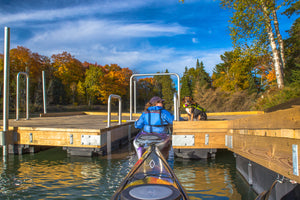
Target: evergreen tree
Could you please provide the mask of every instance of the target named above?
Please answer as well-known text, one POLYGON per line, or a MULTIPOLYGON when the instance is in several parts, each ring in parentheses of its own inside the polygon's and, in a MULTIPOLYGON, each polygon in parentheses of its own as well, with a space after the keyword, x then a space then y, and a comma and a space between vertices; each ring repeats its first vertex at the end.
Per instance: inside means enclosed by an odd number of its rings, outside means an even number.
POLYGON ((207 88, 209 88, 211 83, 211 79, 208 73, 205 71, 203 62, 201 60, 200 64, 198 59, 197 58, 196 71, 196 83, 194 84, 198 84, 199 87, 203 87, 203 86, 207 88))
POLYGON ((181 99, 186 96, 192 96, 191 82, 188 76, 188 69, 189 68, 185 67, 185 71, 182 78, 181 79, 181 92, 180 90, 181 95, 180 99, 181 99))
MULTIPOLYGON (((165 105, 165 109, 170 110, 174 109, 173 108, 173 99, 175 91, 175 87, 173 82, 170 76, 163 75, 165 76, 154 76, 154 77, 157 81, 159 86, 160 84, 161 88, 161 97, 165 100, 164 105, 165 105)), ((166 69, 165 73, 169 73, 168 69, 167 71, 166 69)))

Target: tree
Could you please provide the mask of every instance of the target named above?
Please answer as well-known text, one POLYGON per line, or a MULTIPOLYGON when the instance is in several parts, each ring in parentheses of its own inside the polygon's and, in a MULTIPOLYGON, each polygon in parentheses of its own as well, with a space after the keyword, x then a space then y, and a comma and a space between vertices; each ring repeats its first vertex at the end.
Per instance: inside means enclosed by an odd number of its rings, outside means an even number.
POLYGON ((120 95, 123 99, 128 99, 129 81, 132 74, 131 70, 127 68, 122 68, 116 64, 112 64, 110 65, 106 65, 102 67, 103 76, 99 80, 100 88, 99 92, 101 93, 100 100, 105 103, 107 103, 109 95, 112 94, 120 95))
POLYGON ((185 71, 181 79, 181 93, 180 91, 181 96, 180 99, 181 99, 186 96, 192 96, 192 88, 191 81, 188 75, 188 69, 189 68, 185 67, 185 71))
POLYGON ((59 54, 53 55, 51 56, 52 60, 52 65, 55 69, 54 75, 58 78, 60 78, 62 82, 65 87, 67 94, 73 96, 73 102, 74 104, 75 97, 75 93, 77 84, 79 81, 83 81, 84 75, 83 77, 84 71, 82 63, 69 53, 65 52, 61 53, 63 54, 59 54))
MULTIPOLYGON (((172 110, 174 105, 173 102, 174 94, 176 90, 175 91, 175 86, 170 76, 166 75, 161 76, 157 75, 158 76, 154 76, 154 77, 156 80, 159 87, 155 87, 157 88, 161 88, 161 97, 165 100, 164 105, 167 110, 172 110)), ((166 69, 165 73, 169 73, 170 72, 166 69)), ((158 94, 158 91, 157 92, 158 94)))
POLYGON ((253 81, 252 76, 252 71, 255 66, 257 62, 256 57, 249 53, 243 53, 239 47, 230 52, 225 52, 224 55, 221 55, 221 59, 224 63, 217 64, 215 68, 212 76, 213 82, 213 86, 219 88, 224 91, 233 92, 245 90, 249 89, 249 88, 253 81))
POLYGON ((89 68, 86 70, 85 75, 85 79, 84 84, 83 84, 86 90, 87 99, 88 103, 89 106, 93 105, 95 100, 100 98, 101 97, 100 86, 100 81, 101 79, 104 75, 104 73, 101 66, 95 65, 89 65, 89 68))
POLYGON ((156 94, 155 91, 156 80, 152 77, 148 77, 150 78, 143 78, 138 80, 137 87, 137 105, 144 105, 154 96, 159 96, 159 94, 156 94))
POLYGON ((269 44, 271 48, 273 61, 274 69, 276 73, 276 77, 278 88, 284 88, 283 75, 284 60, 283 49, 283 42, 279 30, 278 26, 279 26, 276 13, 278 7, 275 0, 251 0, 247 1, 243 0, 222 0, 221 5, 226 8, 229 8, 234 10, 233 16, 230 21, 231 25, 230 27, 231 35, 235 45, 238 46, 242 43, 252 46, 251 48, 255 48, 260 51, 264 53, 267 49, 267 45, 269 44))
POLYGON ((286 82, 290 84, 292 83, 296 83, 300 84, 300 18, 298 18, 294 23, 291 29, 289 32, 290 37, 289 38, 285 40, 286 48, 287 61, 287 65, 285 73, 286 78, 286 82))

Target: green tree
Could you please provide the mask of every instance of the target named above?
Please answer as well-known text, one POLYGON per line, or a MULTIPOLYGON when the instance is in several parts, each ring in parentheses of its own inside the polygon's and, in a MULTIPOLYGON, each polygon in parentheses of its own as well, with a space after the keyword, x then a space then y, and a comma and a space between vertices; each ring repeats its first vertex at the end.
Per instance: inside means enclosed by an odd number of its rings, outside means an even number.
POLYGON ((242 46, 241 44, 248 46, 252 46, 251 48, 261 52, 264 54, 268 49, 268 45, 270 45, 272 53, 273 63, 276 74, 276 77, 278 88, 284 88, 283 76, 284 60, 285 62, 284 54, 283 43, 279 29, 279 25, 276 12, 279 7, 274 0, 251 0, 247 1, 243 0, 222 0, 221 5, 225 8, 229 8, 233 10, 233 15, 230 21, 231 26, 230 27, 231 35, 235 45, 238 46, 242 46))
POLYGON ((296 83, 300 84, 300 18, 298 18, 294 23, 289 32, 290 37, 289 38, 285 40, 286 48, 287 63, 285 73, 286 82, 290 84, 291 83, 296 83))
POLYGON ((252 70, 256 65, 256 58, 250 54, 244 54, 239 47, 230 52, 225 52, 224 55, 221 55, 221 60, 224 62, 217 65, 214 70, 212 78, 213 80, 213 86, 219 88, 224 91, 232 92, 245 90, 249 88, 253 80, 252 75, 252 70))
MULTIPOLYGON (((173 101, 175 90, 176 92, 175 86, 173 82, 173 81, 170 76, 166 75, 161 76, 157 75, 159 76, 154 76, 154 80, 155 78, 157 82, 156 84, 160 87, 155 87, 160 89, 161 87, 161 97, 166 100, 164 104, 166 109, 168 110, 172 110, 174 105, 173 101)), ((170 72, 166 69, 165 73, 169 73, 170 72)), ((160 91, 157 91, 156 89, 155 93, 158 94, 160 91)))
POLYGON ((195 74, 195 84, 197 84, 199 88, 200 87, 204 87, 209 88, 211 83, 211 79, 208 73, 205 71, 203 62, 201 60, 200 64, 198 58, 197 60, 195 74))
POLYGON ((181 79, 181 89, 180 93, 181 95, 180 99, 182 99, 186 96, 192 96, 192 88, 191 81, 188 75, 188 69, 189 68, 185 67, 185 71, 181 79))
POLYGON ((90 65, 88 69, 86 70, 85 75, 85 79, 84 84, 83 84, 86 89, 87 98, 88 104, 89 106, 93 105, 95 100, 96 100, 101 97, 100 88, 100 81, 103 76, 104 76, 104 72, 102 70, 101 66, 95 65, 90 65))

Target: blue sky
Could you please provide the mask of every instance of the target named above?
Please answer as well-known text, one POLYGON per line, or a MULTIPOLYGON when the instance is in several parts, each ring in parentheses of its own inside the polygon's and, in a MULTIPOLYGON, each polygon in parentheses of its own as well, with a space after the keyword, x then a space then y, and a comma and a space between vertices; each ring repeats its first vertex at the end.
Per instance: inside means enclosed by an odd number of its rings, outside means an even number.
MULTIPOLYGON (((24 46, 42 55, 49 56, 66 51, 70 53, 82 62, 86 61, 103 65, 115 63, 123 67, 128 67, 136 73, 151 73, 162 72, 167 69, 182 76, 185 67, 195 67, 197 58, 203 62, 207 72, 211 74, 215 65, 221 62, 220 57, 224 52, 232 50, 232 46, 228 29, 228 22, 231 12, 220 8, 219 0, 185 0, 185 4, 176 0, 60 0, 0 0, 0 24, 3 29, 0 33, 0 53, 3 53, 4 26, 11 27, 11 47, 24 46)), ((290 29, 294 20, 283 16, 279 15, 281 32, 286 39, 286 30, 290 29)))

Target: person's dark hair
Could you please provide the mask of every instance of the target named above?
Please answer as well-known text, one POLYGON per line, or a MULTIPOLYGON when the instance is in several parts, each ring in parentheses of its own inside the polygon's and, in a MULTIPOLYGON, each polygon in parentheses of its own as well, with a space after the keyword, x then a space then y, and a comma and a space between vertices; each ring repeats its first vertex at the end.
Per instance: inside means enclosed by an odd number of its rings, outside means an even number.
POLYGON ((149 102, 146 103, 145 107, 144 112, 146 112, 148 108, 154 106, 158 103, 163 103, 164 101, 165 100, 160 98, 156 96, 152 98, 151 98, 149 102))

